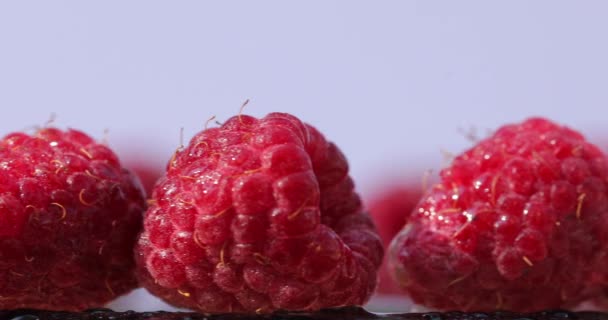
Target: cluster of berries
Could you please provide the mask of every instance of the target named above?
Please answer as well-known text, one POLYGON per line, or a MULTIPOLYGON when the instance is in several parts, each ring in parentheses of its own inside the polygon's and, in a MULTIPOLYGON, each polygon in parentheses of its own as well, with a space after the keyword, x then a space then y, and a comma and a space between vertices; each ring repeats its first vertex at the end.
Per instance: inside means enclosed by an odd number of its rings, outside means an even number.
POLYGON ((270 312, 277 309, 315 310, 327 307, 364 304, 376 288, 376 275, 383 258, 383 248, 370 217, 365 213, 348 172, 346 159, 339 149, 314 128, 287 114, 273 113, 261 119, 240 115, 228 120, 220 127, 205 130, 194 137, 189 145, 179 149, 168 163, 166 174, 158 180, 148 201, 137 178, 124 168, 111 150, 79 131, 43 128, 30 135, 19 133, 10 134, 0 141, 0 308, 37 308, 57 310, 79 310, 102 305, 140 285, 174 305, 209 312, 270 312))
POLYGON ((453 160, 452 165, 442 171, 440 181, 426 192, 401 193, 371 209, 380 231, 366 212, 350 178, 346 159, 339 149, 313 127, 286 113, 272 113, 261 119, 243 115, 234 116, 218 127, 206 129, 194 136, 188 145, 178 149, 168 162, 165 174, 156 182, 147 202, 139 179, 122 166, 113 151, 79 131, 42 128, 33 134, 13 133, 0 140, 0 309, 33 308, 56 310, 79 310, 100 306, 140 285, 171 304, 208 313, 267 313, 277 310, 310 310, 365 304, 376 288, 378 273, 383 263, 384 250, 391 242, 383 280, 389 272, 404 292, 417 302, 438 309, 484 310, 505 309, 525 311, 572 306, 608 288, 608 166, 605 156, 576 132, 542 119, 532 119, 520 124, 506 126, 453 160), (399 204, 398 214, 394 214, 392 203, 399 204))

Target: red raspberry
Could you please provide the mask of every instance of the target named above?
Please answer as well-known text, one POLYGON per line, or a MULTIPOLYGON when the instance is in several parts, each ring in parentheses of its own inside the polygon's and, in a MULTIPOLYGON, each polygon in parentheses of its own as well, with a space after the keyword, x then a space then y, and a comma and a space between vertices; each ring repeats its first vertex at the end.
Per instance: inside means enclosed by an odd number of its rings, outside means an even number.
POLYGON ((503 126, 496 133, 454 159, 452 165, 441 172, 441 181, 424 197, 404 228, 392 242, 389 259, 396 277, 415 302, 439 309, 483 310, 504 309, 527 311, 572 306, 583 300, 594 290, 590 279, 608 271, 600 260, 608 254, 608 199, 607 194, 608 164, 602 152, 576 132, 543 119, 533 118, 520 124, 503 126))
POLYGON ((366 302, 376 286, 376 273, 383 256, 383 248, 369 216, 362 211, 361 202, 348 175, 348 166, 345 157, 335 145, 329 142, 314 128, 287 114, 273 113, 261 119, 243 115, 231 118, 218 128, 207 129, 196 135, 185 149, 178 150, 168 165, 166 175, 160 179, 153 191, 151 205, 144 218, 144 230, 139 239, 137 253, 140 282, 153 293, 176 306, 196 309, 209 313, 232 312, 251 312, 266 313, 277 309, 308 310, 347 305, 360 305, 366 302))
MULTIPOLYGON (((377 196, 370 201, 369 211, 374 221, 381 239, 385 248, 389 246, 390 242, 408 220, 409 216, 418 203, 422 195, 422 188, 420 184, 412 184, 387 187, 377 196)), ((384 261, 379 272, 379 276, 378 293, 387 294, 397 294, 404 292, 393 279, 388 269, 386 261, 384 261)))
POLYGON ((150 195, 157 180, 159 179, 163 172, 162 168, 157 168, 153 166, 144 163, 136 164, 127 167, 137 175, 140 180, 147 195, 150 195))
POLYGON ((133 272, 135 265, 132 253, 141 224, 145 204, 139 180, 121 166, 116 156, 107 146, 97 143, 84 133, 72 129, 65 131, 53 128, 43 128, 31 136, 24 133, 11 133, 0 141, 0 308, 41 308, 55 310, 78 310, 100 306, 138 286, 133 272))
POLYGON ((135 173, 139 177, 147 196, 151 195, 154 186, 156 182, 164 173, 164 168, 165 164, 163 159, 159 161, 158 150, 156 150, 150 146, 142 145, 135 148, 128 146, 129 150, 123 154, 121 154, 121 162, 123 166, 135 173))

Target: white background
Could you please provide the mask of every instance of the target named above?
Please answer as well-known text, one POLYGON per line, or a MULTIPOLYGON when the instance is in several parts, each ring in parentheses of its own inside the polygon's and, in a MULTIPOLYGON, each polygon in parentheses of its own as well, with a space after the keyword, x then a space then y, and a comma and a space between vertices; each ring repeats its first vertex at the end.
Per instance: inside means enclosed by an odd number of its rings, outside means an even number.
MULTIPOLYGON (((349 159, 358 187, 367 199, 388 175, 403 179, 442 164, 441 149, 457 153, 470 144, 457 129, 476 127, 482 136, 486 130, 534 115, 544 116, 582 131, 596 142, 606 144, 608 92, 608 2, 602 1, 161 1, 4 1, 0 3, 0 128, 2 134, 44 123, 52 113, 57 114, 56 126, 79 128, 100 139, 108 128, 110 143, 127 164, 142 160, 160 168, 179 144, 179 130, 183 126, 187 141, 214 114, 221 121, 237 113, 243 100, 252 99, 245 112, 258 117, 272 111, 290 112, 318 128, 340 146, 349 159)), ((154 308, 159 305, 143 304, 139 301, 114 304, 118 308, 154 308)))

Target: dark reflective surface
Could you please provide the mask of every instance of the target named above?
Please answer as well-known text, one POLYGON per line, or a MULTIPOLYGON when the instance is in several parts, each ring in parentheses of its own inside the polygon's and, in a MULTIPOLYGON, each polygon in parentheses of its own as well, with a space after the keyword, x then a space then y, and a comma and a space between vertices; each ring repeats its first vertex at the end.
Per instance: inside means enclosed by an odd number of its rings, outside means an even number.
POLYGON ((207 315, 195 313, 149 312, 140 313, 131 311, 125 312, 114 312, 108 309, 92 309, 80 313, 43 311, 39 310, 22 310, 0 311, 0 320, 140 320, 254 320, 530 320, 562 320, 566 319, 579 320, 608 320, 608 314, 596 312, 570 312, 562 310, 547 311, 523 314, 502 311, 498 312, 483 313, 475 312, 470 313, 458 312, 444 312, 393 314, 376 314, 370 313, 361 308, 349 307, 348 308, 332 309, 313 313, 279 312, 269 315, 246 315, 240 314, 207 315))

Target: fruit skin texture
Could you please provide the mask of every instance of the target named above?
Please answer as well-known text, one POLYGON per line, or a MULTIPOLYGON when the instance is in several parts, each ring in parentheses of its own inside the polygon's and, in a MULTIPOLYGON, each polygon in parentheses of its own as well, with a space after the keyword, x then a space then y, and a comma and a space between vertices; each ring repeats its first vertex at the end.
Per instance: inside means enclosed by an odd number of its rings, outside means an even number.
POLYGON ((177 151, 168 165, 166 175, 156 183, 136 252, 141 284, 154 294, 174 305, 210 313, 234 312, 267 313, 277 309, 308 310, 348 305, 363 305, 375 289, 377 272, 383 258, 383 247, 369 216, 363 212, 359 196, 355 193, 345 157, 335 145, 329 142, 313 127, 288 114, 272 113, 260 119, 244 115, 232 117, 220 127, 207 129, 197 134, 186 147, 177 151))
MULTIPOLYGON (((369 203, 369 211, 377 228, 384 247, 387 248, 391 241, 407 221, 411 213, 418 203, 422 195, 422 184, 411 183, 395 186, 385 187, 379 195, 373 198, 369 203)), ((392 278, 389 271, 386 256, 379 273, 379 281, 377 293, 384 294, 402 294, 403 290, 399 286, 392 278)))
POLYGON ((54 310, 79 310, 101 306, 118 296, 126 293, 137 286, 134 270, 135 264, 132 253, 142 222, 142 216, 145 209, 144 195, 139 182, 130 172, 122 168, 116 156, 107 146, 97 143, 84 133, 71 129, 64 131, 54 128, 42 128, 32 135, 21 133, 12 133, 0 140, 0 297, 0 309, 35 308, 54 310))
POLYGON ((455 158, 451 166, 441 171, 441 181, 426 194, 406 225, 391 243, 389 258, 392 272, 415 302, 439 309, 482 310, 504 309, 518 311, 534 311, 547 308, 570 307, 596 294, 597 287, 606 279, 607 269, 602 261, 608 253, 608 208, 607 187, 608 167, 605 157, 597 147, 585 141, 579 133, 541 118, 532 118, 522 123, 504 126, 491 136, 455 158))

